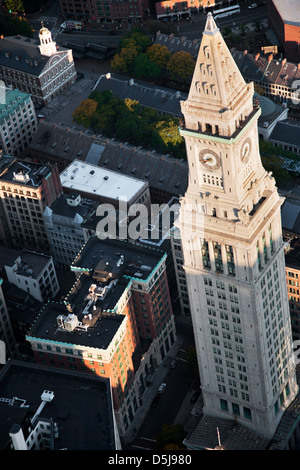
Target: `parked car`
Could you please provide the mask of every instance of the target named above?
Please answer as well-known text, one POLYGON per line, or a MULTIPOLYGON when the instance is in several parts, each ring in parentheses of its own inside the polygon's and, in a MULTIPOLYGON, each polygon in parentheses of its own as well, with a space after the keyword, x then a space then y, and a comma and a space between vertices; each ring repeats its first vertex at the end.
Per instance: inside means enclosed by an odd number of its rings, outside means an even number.
POLYGON ((158 389, 157 391, 157 395, 162 395, 164 392, 166 388, 166 383, 161 383, 161 384, 158 389))
POLYGON ((253 9, 257 7, 257 5, 258 4, 254 3, 250 5, 249 4, 248 9, 253 9))
POLYGON ((176 366, 178 362, 178 359, 173 359, 170 364, 170 368, 174 369, 176 366))

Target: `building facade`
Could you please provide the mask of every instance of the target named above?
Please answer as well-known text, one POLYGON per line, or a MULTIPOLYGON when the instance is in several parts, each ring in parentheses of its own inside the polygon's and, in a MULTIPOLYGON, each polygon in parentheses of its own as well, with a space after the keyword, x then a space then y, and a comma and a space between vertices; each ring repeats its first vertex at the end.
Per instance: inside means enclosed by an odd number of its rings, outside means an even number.
POLYGON ((147 17, 149 12, 149 5, 148 0, 137 0, 129 1, 123 0, 116 2, 109 0, 87 0, 83 1, 71 0, 60 0, 60 6, 62 14, 65 18, 69 18, 81 20, 92 23, 97 21, 104 20, 107 22, 115 22, 128 21, 133 22, 140 21, 147 17))
POLYGON ((16 343, 13 329, 10 317, 5 299, 2 288, 3 280, 4 279, 0 279, 0 340, 3 344, 0 344, 0 353, 1 365, 5 364, 7 360, 16 357, 17 352, 16 347, 16 343))
POLYGON ((268 20, 270 26, 274 31, 285 53, 286 57, 290 60, 298 62, 300 57, 300 50, 299 52, 300 42, 299 36, 300 30, 300 25, 299 16, 300 10, 298 0, 268 0, 268 20))
POLYGON ((188 189, 181 203, 180 227, 184 260, 204 404, 204 415, 234 420, 268 439, 272 438, 285 410, 294 400, 298 392, 296 379, 286 282, 280 211, 282 201, 278 194, 274 179, 263 168, 259 154, 257 125, 260 109, 253 105, 253 84, 246 84, 235 63, 212 17, 209 12, 188 97, 181 107, 186 121, 180 132, 185 139, 190 172, 188 189))
POLYGON ((59 291, 59 287, 54 265, 52 256, 47 255, 26 250, 24 250, 18 257, 9 264, 5 265, 5 269, 8 281, 27 292, 40 302, 44 302, 49 299, 53 300, 59 291))
POLYGON ((46 205, 51 205, 62 192, 59 174, 56 166, 52 167, 48 165, 41 165, 25 161, 19 161, 15 158, 8 156, 1 156, 0 161, 0 200, 2 224, 1 240, 3 244, 14 248, 21 249, 25 248, 48 253, 49 251, 49 242, 44 222, 43 215, 46 205))
POLYGON ((85 233, 82 224, 90 212, 94 210, 95 206, 95 202, 90 200, 82 200, 79 194, 62 194, 50 207, 46 207, 44 213, 44 219, 53 258, 56 266, 63 269, 69 269, 70 266, 85 242, 85 233))
POLYGON ((121 435, 124 435, 140 409, 141 400, 145 391, 150 384, 156 369, 166 357, 176 341, 176 333, 166 273, 166 255, 159 250, 116 240, 103 240, 93 237, 88 240, 70 267, 76 275, 76 281, 63 303, 47 303, 40 313, 26 337, 32 348, 36 362, 88 373, 110 379, 116 418, 121 435))
POLYGON ((42 27, 39 32, 39 42, 35 39, 28 38, 19 35, 6 37, 1 36, 0 41, 0 46, 2 51, 0 61, 0 78, 4 81, 6 85, 24 92, 30 94, 35 105, 41 106, 46 105, 65 88, 73 84, 76 79, 76 71, 71 50, 61 47, 57 49, 56 44, 52 39, 51 33, 47 28, 42 27))
POLYGON ((1 97, 0 102, 0 146, 3 154, 11 154, 16 156, 23 152, 30 143, 37 129, 37 120, 34 106, 30 94, 22 92, 16 89, 12 90, 3 86, 0 90, 1 97))

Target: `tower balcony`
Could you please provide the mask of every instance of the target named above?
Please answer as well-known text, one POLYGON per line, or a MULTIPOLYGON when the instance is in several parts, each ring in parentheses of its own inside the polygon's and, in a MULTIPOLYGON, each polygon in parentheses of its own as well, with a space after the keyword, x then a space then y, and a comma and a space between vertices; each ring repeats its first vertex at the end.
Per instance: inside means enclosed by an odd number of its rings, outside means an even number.
POLYGON ((183 119, 179 124, 179 133, 184 137, 189 137, 204 138, 204 139, 222 143, 226 143, 229 144, 237 142, 241 137, 256 119, 257 121, 261 113, 261 109, 259 105, 254 104, 252 112, 243 120, 238 122, 236 129, 231 135, 225 135, 221 134, 218 126, 207 126, 205 131, 192 129, 188 128, 185 124, 183 119))

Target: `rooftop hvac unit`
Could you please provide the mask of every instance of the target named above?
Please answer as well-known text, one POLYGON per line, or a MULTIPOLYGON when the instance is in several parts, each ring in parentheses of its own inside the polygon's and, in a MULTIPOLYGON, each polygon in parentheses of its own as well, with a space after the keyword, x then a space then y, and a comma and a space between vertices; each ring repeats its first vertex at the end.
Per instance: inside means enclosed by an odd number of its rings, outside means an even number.
POLYGON ((69 331, 73 331, 76 327, 78 323, 78 319, 76 315, 72 314, 70 314, 65 318, 64 323, 64 328, 69 331))

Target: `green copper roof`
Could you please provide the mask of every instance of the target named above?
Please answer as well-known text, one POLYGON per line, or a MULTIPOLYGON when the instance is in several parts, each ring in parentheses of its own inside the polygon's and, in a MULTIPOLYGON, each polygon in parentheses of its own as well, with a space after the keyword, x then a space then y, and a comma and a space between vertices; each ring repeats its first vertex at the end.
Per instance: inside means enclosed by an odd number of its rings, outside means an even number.
POLYGON ((0 122, 9 116, 13 112, 21 105, 30 100, 30 94, 22 92, 17 89, 12 90, 6 87, 0 86, 0 122))

